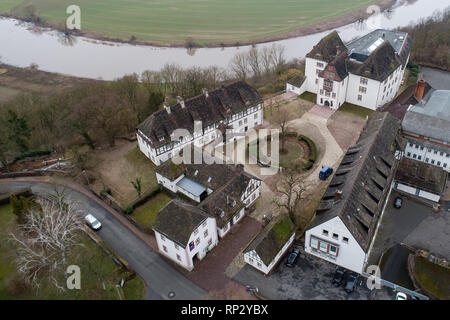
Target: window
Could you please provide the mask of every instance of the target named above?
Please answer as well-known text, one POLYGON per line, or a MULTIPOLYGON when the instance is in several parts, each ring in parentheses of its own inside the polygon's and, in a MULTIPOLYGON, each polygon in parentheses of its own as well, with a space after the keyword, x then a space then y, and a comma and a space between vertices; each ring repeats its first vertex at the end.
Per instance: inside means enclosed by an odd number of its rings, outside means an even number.
POLYGON ((167 247, 163 245, 163 250, 167 253, 168 252, 167 247))
POLYGON ((177 254, 176 257, 177 255, 177 260, 180 261, 181 261, 181 259, 180 255, 177 254))
POLYGON ((342 239, 344 243, 348 243, 349 239, 347 237, 343 237, 343 239, 342 239))
POLYGON ((445 154, 442 152, 440 152, 440 156, 443 156, 445 154))
POLYGON ((249 258, 249 261, 252 265, 254 262, 255 261, 251 258, 249 258))
POLYGON ((323 95, 323 89, 320 89, 320 95, 323 95))
POLYGON ((208 245, 209 247, 212 243, 212 239, 209 239, 208 241, 208 245))
POLYGON ((174 244, 175 249, 178 250, 179 250, 179 246, 176 244, 174 244))
POLYGON ((417 158, 417 154, 413 154, 413 158, 416 159, 417 158))
POLYGON ((197 235, 198 233, 198 229, 195 229, 194 231, 194 235, 197 235))
POLYGON ((317 62, 316 66, 321 68, 325 65, 323 63, 317 62))
POLYGON ((247 124, 248 122, 247 118, 244 118, 244 124, 247 124))
POLYGON ((434 158, 432 161, 431 159, 431 164, 434 164, 435 162, 434 158))
POLYGON ((439 167, 441 165, 441 161, 438 161, 437 164, 439 167))
POLYGON ((258 262, 257 265, 258 267, 262 267, 262 264, 258 262))
POLYGON ((207 238, 208 234, 208 230, 205 230, 204 234, 204 238, 207 238))
POLYGON ((418 157, 418 160, 422 160, 422 156, 420 154, 418 157))
POLYGON ((257 119, 258 118, 258 114, 256 112, 254 115, 254 119, 257 119))
POLYGON ((315 83, 317 86, 318 83, 318 79, 316 78, 315 83))
POLYGON ((332 93, 332 98, 336 98, 336 93, 332 93))
POLYGON ((336 246, 332 245, 330 245, 329 248, 329 253, 332 255, 337 256, 338 250, 338 248, 336 246))
POLYGON ((329 89, 332 90, 333 86, 333 81, 326 79, 324 79, 324 84, 323 84, 325 89, 329 89))
POLYGON ((426 160, 427 164, 429 162, 429 158, 426 158, 425 162, 426 160))
POLYGON ((444 163, 443 167, 446 168, 447 167, 447 163, 444 163))
POLYGON ((420 150, 424 150, 424 147, 422 146, 420 146, 420 150))
POLYGON ((203 229, 204 228, 207 226, 207 222, 205 221, 202 225, 203 229))
POLYGON ((366 93, 367 89, 367 88, 360 86, 359 88, 359 92, 362 93, 366 93))
POLYGON ((196 245, 199 245, 200 243, 200 238, 197 238, 195 242, 196 245))
POLYGON ((367 85, 368 81, 368 79, 366 78, 360 78, 360 84, 367 85))
POLYGON ((358 95, 358 99, 357 97, 358 101, 360 101, 362 100, 362 95, 358 95))
POLYGON ((325 241, 320 241, 319 245, 320 249, 321 250, 319 251, 328 252, 328 243, 324 242, 325 241))
POLYGON ((333 239, 338 239, 339 238, 338 234, 334 233, 333 232, 333 236, 332 234, 333 239))
POLYGON ((160 237, 162 241, 165 241, 166 238, 161 234, 160 237))
POLYGON ((418 149, 420 147, 417 145, 415 145, 415 148, 418 149))
POLYGON ((327 230, 323 230, 322 233, 323 235, 328 236, 328 231, 327 230))
POLYGON ((319 247, 319 242, 317 238, 311 237, 310 240, 310 244, 311 248, 318 249, 319 247))
POLYGON ((411 157, 411 153, 409 151, 407 154, 408 157, 411 157))
POLYGON ((316 75, 320 75, 318 74, 322 71, 320 69, 316 69, 316 75))

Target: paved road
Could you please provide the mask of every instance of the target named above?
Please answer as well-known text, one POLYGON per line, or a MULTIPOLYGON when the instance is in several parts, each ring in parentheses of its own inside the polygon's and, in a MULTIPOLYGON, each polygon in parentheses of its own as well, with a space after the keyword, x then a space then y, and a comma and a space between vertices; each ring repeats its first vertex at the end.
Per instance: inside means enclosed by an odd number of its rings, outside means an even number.
MULTIPOLYGON (((77 200, 83 208, 97 217, 102 224, 102 229, 96 233, 119 255, 128 262, 133 269, 144 279, 146 286, 146 299, 155 300, 170 299, 168 296, 169 292, 174 292, 175 296, 171 299, 180 299, 197 300, 204 299, 207 292, 196 285, 180 274, 174 267, 169 264, 111 214, 97 203, 79 192, 68 189, 68 197, 77 200)), ((6 182, 0 181, 0 193, 8 192, 30 186, 35 194, 46 194, 54 192, 55 186, 47 183, 33 182, 6 182)))

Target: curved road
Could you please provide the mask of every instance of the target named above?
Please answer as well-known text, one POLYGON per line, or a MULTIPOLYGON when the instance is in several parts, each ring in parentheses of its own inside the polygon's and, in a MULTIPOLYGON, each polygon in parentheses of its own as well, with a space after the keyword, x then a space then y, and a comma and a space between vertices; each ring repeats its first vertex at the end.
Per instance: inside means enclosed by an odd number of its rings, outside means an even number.
MULTIPOLYGON (((93 200, 81 193, 67 187, 58 186, 57 189, 66 189, 68 197, 77 201, 84 210, 93 214, 102 224, 102 228, 97 233, 117 254, 127 261, 132 268, 141 276, 146 285, 146 299, 153 300, 170 299, 168 295, 171 291, 176 294, 172 299, 196 300, 204 299, 208 293, 187 279, 155 252, 143 241, 139 238, 129 229, 125 226, 112 214, 93 200)), ((4 193, 31 186, 33 193, 41 195, 53 193, 56 186, 51 184, 42 182, 4 181, 0 181, 0 193, 4 193)))

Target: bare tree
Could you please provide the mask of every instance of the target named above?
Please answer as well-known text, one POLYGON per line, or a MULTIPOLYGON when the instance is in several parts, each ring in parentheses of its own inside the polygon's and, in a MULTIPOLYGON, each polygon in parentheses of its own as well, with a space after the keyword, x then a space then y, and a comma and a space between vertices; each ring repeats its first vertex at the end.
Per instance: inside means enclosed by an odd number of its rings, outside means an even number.
POLYGON ((287 169, 285 169, 282 175, 279 183, 276 188, 277 192, 282 196, 275 197, 273 201, 277 206, 281 210, 287 211, 292 221, 295 223, 296 219, 295 214, 298 208, 299 202, 308 198, 305 193, 307 189, 302 178, 294 171, 287 169))
POLYGON ((280 129, 281 130, 280 134, 281 140, 281 152, 285 152, 286 133, 288 132, 290 125, 289 127, 289 122, 294 119, 293 115, 290 111, 286 109, 282 109, 278 108, 277 112, 275 114, 273 119, 273 123, 277 125, 280 129))
POLYGON ((65 290, 62 284, 66 271, 68 257, 71 251, 75 246, 80 245, 80 238, 82 226, 80 218, 80 210, 76 202, 70 201, 66 202, 66 197, 64 192, 56 192, 56 194, 49 196, 50 201, 42 200, 40 206, 31 207, 27 213, 26 223, 18 225, 16 232, 10 233, 10 240, 17 245, 17 255, 16 262, 19 272, 30 285, 38 290, 45 282, 61 290, 65 290))
POLYGON ((280 68, 285 62, 286 61, 285 52, 285 47, 281 45, 275 44, 273 44, 271 48, 271 54, 273 67, 276 69, 280 68))
POLYGON ((231 69, 236 77, 242 80, 246 80, 249 72, 248 57, 247 53, 243 52, 238 52, 232 59, 230 63, 230 65, 231 69))
POLYGON ((257 48, 251 48, 248 53, 248 63, 252 71, 254 77, 259 78, 260 78, 262 71, 261 61, 260 54, 257 48))

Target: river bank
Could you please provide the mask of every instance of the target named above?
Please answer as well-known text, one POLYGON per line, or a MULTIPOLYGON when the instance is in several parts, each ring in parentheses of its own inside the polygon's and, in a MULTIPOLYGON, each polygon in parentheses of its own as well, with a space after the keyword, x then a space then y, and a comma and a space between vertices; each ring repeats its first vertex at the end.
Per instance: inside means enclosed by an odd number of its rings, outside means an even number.
MULTIPOLYGON (((358 21, 366 19, 375 12, 368 13, 368 8, 362 8, 340 16, 335 17, 327 21, 322 21, 290 31, 264 37, 246 40, 230 41, 216 41, 204 44, 200 44, 193 37, 182 42, 163 42, 140 40, 133 37, 128 39, 108 36, 100 32, 74 30, 76 31, 68 31, 61 23, 46 22, 36 18, 29 18, 14 14, 0 13, 0 17, 8 18, 12 18, 25 23, 33 24, 35 32, 44 31, 38 29, 46 29, 61 32, 74 37, 84 37, 92 40, 103 41, 125 44, 163 48, 184 48, 188 49, 209 48, 223 48, 245 46, 249 46, 301 37, 333 29, 341 27, 358 21)), ((397 0, 379 0, 375 5, 380 8, 380 13, 393 7, 397 0)))

